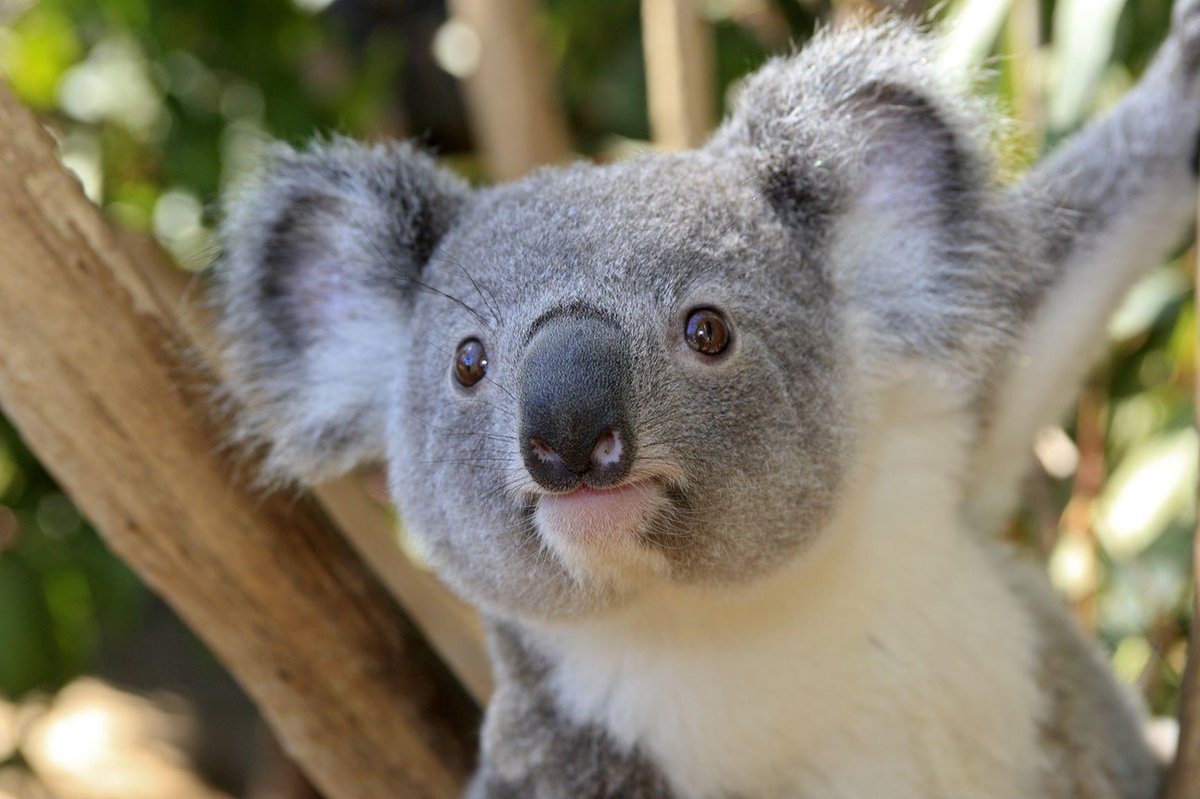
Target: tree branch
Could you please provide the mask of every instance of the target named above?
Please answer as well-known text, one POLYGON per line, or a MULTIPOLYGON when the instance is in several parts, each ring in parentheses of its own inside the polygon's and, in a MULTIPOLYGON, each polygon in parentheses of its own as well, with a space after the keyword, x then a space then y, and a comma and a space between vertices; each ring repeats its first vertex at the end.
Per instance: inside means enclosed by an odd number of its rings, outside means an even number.
POLYGON ((204 416, 195 365, 187 363, 169 313, 104 221, 55 159, 53 141, 0 85, 0 361, 0 403, 31 446, 118 553, 207 641, 258 704, 288 749, 329 799, 375 799, 382 796, 454 797, 468 772, 478 711, 411 624, 325 518, 310 502, 248 493, 238 469, 221 456, 222 440, 204 416))

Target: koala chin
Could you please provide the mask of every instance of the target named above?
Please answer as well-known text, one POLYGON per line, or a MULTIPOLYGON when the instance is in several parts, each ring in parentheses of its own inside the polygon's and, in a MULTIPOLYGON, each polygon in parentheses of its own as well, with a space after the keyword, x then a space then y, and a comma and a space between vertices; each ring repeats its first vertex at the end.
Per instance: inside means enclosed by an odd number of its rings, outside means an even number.
POLYGON ((1053 596, 1043 576, 997 542, 996 529, 1013 508, 1033 432, 1063 410, 1104 338, 1104 324, 1125 288, 1184 240, 1196 209, 1195 158, 1200 131, 1200 1, 1178 4, 1173 31, 1142 81, 1114 110, 1017 181, 999 182, 990 154, 998 125, 993 110, 937 69, 930 39, 896 21, 822 32, 799 54, 770 61, 750 79, 733 112, 704 148, 609 165, 545 169, 512 184, 473 190, 411 145, 321 141, 300 152, 279 145, 258 173, 227 198, 211 297, 219 316, 230 394, 241 409, 238 439, 264 448, 269 476, 317 482, 365 462, 387 462, 393 499, 444 580, 481 609, 489 626, 498 689, 486 715, 481 764, 467 795, 479 798, 876 799, 1150 799, 1161 777, 1141 738, 1139 714, 1053 596))

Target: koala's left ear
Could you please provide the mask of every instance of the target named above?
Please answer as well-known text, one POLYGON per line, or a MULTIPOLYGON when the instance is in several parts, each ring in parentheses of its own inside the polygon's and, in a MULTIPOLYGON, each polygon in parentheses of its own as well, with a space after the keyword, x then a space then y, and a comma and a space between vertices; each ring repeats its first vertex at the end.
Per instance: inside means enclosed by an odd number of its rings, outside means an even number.
POLYGON ((214 269, 211 295, 224 350, 222 377, 238 409, 238 439, 267 446, 266 473, 272 477, 321 479, 382 456, 385 416, 408 342, 407 318, 422 269, 470 197, 466 183, 437 168, 431 158, 406 144, 368 146, 337 138, 300 152, 279 144, 257 175, 225 199, 220 232, 222 252, 214 269))
POLYGON ((760 158, 764 193, 786 221, 823 243, 822 257, 841 296, 857 311, 865 312, 878 349, 941 356, 949 349, 973 344, 963 338, 988 325, 965 323, 989 319, 1006 304, 1002 276, 993 268, 1006 260, 990 246, 1002 228, 991 208, 993 114, 986 105, 967 96, 937 69, 931 39, 903 23, 895 22, 819 33, 797 56, 773 60, 749 80, 728 123, 714 136, 713 146, 748 149, 760 158))

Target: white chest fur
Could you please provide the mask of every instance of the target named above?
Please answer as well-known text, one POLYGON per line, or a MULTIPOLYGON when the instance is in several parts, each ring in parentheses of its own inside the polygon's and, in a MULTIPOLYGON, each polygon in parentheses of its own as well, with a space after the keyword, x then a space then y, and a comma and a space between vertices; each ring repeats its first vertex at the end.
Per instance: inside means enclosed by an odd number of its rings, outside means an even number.
POLYGON ((1037 727, 1044 710, 1036 687, 1034 636, 1027 618, 1007 588, 993 556, 958 530, 948 483, 911 469, 910 459, 929 455, 927 439, 900 442, 868 472, 892 474, 892 481, 865 479, 821 542, 787 570, 735 595, 664 587, 642 596, 634 605, 602 619, 534 630, 537 645, 555 662, 554 689, 564 712, 576 721, 601 724, 621 746, 637 746, 665 771, 681 797, 804 797, 870 799, 1000 798, 1036 795, 1035 776, 1040 766, 1037 727))

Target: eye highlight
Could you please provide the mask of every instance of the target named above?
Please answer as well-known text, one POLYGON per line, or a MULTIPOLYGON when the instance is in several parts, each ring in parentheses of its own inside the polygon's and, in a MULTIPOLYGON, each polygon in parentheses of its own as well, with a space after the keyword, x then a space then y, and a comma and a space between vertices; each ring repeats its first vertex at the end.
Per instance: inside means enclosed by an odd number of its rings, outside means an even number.
POLYGON ((454 365, 455 377, 460 384, 466 387, 471 387, 480 381, 486 374, 488 363, 487 354, 482 344, 479 340, 472 338, 464 341, 457 348, 454 365))
POLYGON ((701 308, 691 312, 687 319, 685 329, 685 339, 689 347, 696 352, 711 356, 719 354, 727 348, 731 338, 731 330, 728 322, 720 312, 710 308, 701 308))

